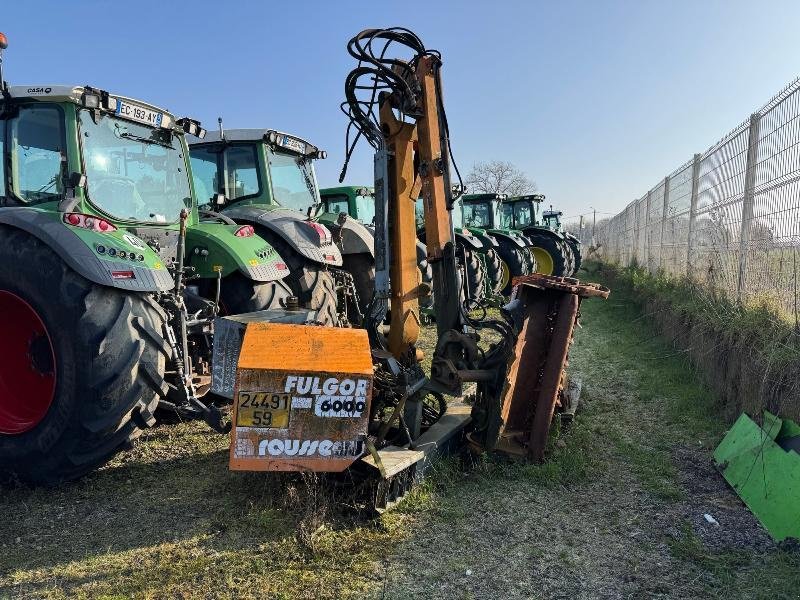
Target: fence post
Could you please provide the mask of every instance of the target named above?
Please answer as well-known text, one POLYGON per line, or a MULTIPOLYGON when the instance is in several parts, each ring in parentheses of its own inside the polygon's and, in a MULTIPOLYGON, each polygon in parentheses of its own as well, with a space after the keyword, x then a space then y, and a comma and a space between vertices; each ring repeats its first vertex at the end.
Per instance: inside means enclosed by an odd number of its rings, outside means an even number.
POLYGON ((647 270, 650 271, 649 261, 650 257, 649 223, 649 219, 651 196, 651 189, 647 193, 645 207, 644 232, 644 265, 647 270))
POLYGON ((747 258, 749 247, 751 228, 751 223, 753 216, 755 177, 755 167, 757 159, 759 135, 760 113, 753 113, 750 118, 748 137, 748 147, 746 161, 744 192, 742 206, 742 213, 739 254, 739 269, 737 291, 737 301, 743 302, 746 291, 747 258))
POLYGON ((688 231, 686 263, 686 273, 690 278, 692 274, 692 270, 693 231, 695 224, 697 210, 699 181, 699 174, 701 159, 701 154, 698 153, 693 156, 691 192, 690 201, 690 209, 688 227, 688 231))
POLYGON ((664 258, 664 241, 667 218, 667 215, 669 203, 669 176, 666 176, 664 180, 664 192, 662 216, 662 221, 659 251, 659 270, 663 270, 664 258))

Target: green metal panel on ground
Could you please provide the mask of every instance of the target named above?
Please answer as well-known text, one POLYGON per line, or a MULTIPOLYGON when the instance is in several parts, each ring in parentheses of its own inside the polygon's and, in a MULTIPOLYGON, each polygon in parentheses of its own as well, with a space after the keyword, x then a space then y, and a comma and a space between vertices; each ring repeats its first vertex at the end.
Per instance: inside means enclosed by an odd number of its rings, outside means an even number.
POLYGON ((800 426, 789 420, 783 420, 765 411, 763 428, 745 414, 741 415, 714 452, 714 460, 724 477, 777 542, 792 538, 800 540, 800 455, 795 449, 784 449, 789 446, 798 447, 792 443, 800 433, 800 426))

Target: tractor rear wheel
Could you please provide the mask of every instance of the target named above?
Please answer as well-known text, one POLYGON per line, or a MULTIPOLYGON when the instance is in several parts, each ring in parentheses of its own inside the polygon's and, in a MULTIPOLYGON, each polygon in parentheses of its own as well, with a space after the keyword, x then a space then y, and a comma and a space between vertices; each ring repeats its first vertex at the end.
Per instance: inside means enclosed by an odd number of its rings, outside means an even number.
POLYGON ((223 313, 227 315, 239 314, 272 309, 281 309, 285 303, 286 298, 293 293, 287 284, 280 280, 265 282, 256 282, 246 277, 240 271, 223 278, 220 296, 220 304, 223 313))
POLYGON ((567 243, 572 251, 574 259, 574 270, 573 274, 577 273, 581 267, 582 259, 581 252, 580 243, 572 240, 568 240, 567 243))
POLYGON ((273 235, 263 228, 257 228, 257 233, 269 241, 289 268, 290 274, 282 280, 291 290, 293 295, 298 297, 302 306, 317 312, 317 321, 328 326, 338 326, 340 322, 337 305, 337 297, 335 281, 331 272, 323 265, 309 260, 301 255, 283 239, 273 235))
POLYGON ((467 279, 467 290, 469 294, 469 299, 467 300, 467 309, 473 308, 483 301, 486 295, 486 271, 483 262, 476 251, 465 247, 464 251, 465 267, 465 271, 467 279))
POLYGON ((0 231, 0 322, 3 331, 0 370, 0 467, 5 474, 29 483, 49 485, 77 478, 105 464, 117 453, 130 447, 142 430, 155 424, 154 413, 160 398, 166 395, 164 375, 169 348, 163 337, 164 313, 149 296, 95 285, 68 268, 59 255, 39 240, 23 232, 5 228, 0 231), (20 265, 24 265, 25 275, 20 277, 20 265))
POLYGON ((502 295, 509 295, 513 288, 513 278, 518 276, 527 274, 526 269, 527 262, 524 251, 516 245, 506 241, 501 241, 498 249, 498 253, 502 261, 503 276, 502 281, 503 287, 501 291, 502 295))
POLYGON ((550 235, 534 233, 528 236, 532 244, 532 250, 537 262, 537 272, 548 275, 561 276, 567 276, 571 275, 572 270, 571 252, 564 242, 550 235))
POLYGON ((486 268, 486 275, 488 279, 490 288, 494 294, 500 294, 503 287, 503 272, 502 261, 497 251, 493 248, 489 248, 486 252, 484 256, 486 268))

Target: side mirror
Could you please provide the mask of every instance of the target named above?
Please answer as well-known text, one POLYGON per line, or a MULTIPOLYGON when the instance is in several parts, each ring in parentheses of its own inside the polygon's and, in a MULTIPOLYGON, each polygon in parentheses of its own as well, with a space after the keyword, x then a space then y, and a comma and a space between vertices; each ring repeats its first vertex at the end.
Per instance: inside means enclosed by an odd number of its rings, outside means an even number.
POLYGON ((220 193, 217 193, 211 196, 211 203, 216 207, 220 207, 224 206, 227 202, 225 195, 220 193))

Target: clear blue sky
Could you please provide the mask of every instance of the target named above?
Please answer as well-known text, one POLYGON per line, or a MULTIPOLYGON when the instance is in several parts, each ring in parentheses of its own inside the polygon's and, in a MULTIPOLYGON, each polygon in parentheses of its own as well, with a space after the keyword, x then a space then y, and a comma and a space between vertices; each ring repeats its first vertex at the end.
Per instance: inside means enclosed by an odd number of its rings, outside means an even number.
MULTIPOLYGON (((415 30, 428 46, 443 51, 445 91, 455 156, 464 173, 475 160, 507 159, 528 173, 547 196, 569 216, 590 209, 615 213, 696 152, 704 150, 800 73, 800 47, 797 43, 800 2, 694 1, 554 2, 446 2, 321 2, 151 1, 121 2, 81 1, 4 2, 0 27, 11 39, 5 62, 6 78, 13 84, 84 83, 147 100, 179 114, 197 117, 212 128, 221 114, 227 127, 270 127, 298 133, 329 151, 329 159, 317 163, 321 185, 334 185, 341 166, 346 120, 339 110, 345 74, 353 64, 345 49, 346 40, 362 28, 402 25, 415 30)), ((372 158, 366 145, 356 153, 348 182, 370 183, 372 158)))

